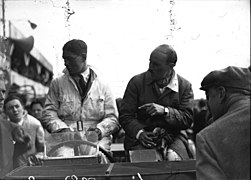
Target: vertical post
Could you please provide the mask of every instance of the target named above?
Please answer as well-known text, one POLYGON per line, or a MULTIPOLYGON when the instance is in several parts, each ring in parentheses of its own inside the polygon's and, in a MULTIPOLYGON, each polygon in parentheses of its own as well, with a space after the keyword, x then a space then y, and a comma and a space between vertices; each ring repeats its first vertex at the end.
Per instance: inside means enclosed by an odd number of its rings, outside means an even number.
POLYGON ((2 0, 2 14, 3 28, 3 37, 4 39, 6 35, 5 32, 5 0, 2 0))

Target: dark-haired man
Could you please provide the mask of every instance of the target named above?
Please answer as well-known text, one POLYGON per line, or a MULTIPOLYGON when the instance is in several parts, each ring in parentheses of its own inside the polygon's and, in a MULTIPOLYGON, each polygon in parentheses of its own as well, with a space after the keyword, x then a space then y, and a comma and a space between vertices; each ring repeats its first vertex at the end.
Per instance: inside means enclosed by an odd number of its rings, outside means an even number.
MULTIPOLYGON (((51 82, 50 88, 45 102, 42 122, 47 130, 52 133, 72 131, 77 131, 77 122, 80 121, 84 128, 97 132, 99 139, 99 144, 108 151, 110 150, 110 145, 112 141, 112 133, 119 129, 118 114, 115 99, 109 86, 98 74, 91 66, 87 65, 87 46, 85 42, 77 39, 74 39, 67 42, 63 47, 63 55, 64 63, 66 68, 62 71, 65 73, 51 82)), ((61 152, 63 156, 67 156, 69 148, 65 147, 61 152)))

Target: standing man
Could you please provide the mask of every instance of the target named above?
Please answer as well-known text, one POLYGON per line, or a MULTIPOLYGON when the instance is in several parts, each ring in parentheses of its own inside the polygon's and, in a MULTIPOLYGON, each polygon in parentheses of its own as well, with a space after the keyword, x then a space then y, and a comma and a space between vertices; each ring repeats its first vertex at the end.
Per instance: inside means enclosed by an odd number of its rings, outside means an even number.
POLYGON ((231 66, 224 69, 212 71, 202 80, 200 89, 205 91, 208 103, 208 106, 214 122, 196 135, 197 143, 197 159, 196 163, 197 175, 197 179, 237 179, 246 180, 250 179, 250 108, 251 76, 250 69, 231 66))
POLYGON ((156 149, 162 159, 169 160, 182 160, 189 159, 187 140, 186 133, 181 131, 191 127, 193 120, 193 92, 190 82, 176 73, 174 69, 177 61, 177 55, 174 49, 170 45, 163 44, 153 50, 150 56, 149 68, 147 71, 133 77, 129 82, 125 91, 121 108, 120 122, 125 132, 125 137, 124 146, 127 151, 131 150, 156 149))
MULTIPOLYGON (((112 141, 112 134, 119 129, 118 117, 118 113, 115 99, 107 83, 106 84, 88 64, 87 66, 87 46, 85 42, 77 39, 74 39, 67 42, 63 47, 63 55, 64 63, 66 67, 63 71, 64 75, 53 80, 51 83, 45 103, 42 122, 47 130, 52 133, 73 131, 77 131, 77 123, 81 122, 84 128, 97 132, 99 139, 99 144, 108 151, 110 150, 110 145, 112 141)), ((68 148, 64 147, 65 151, 68 148)))

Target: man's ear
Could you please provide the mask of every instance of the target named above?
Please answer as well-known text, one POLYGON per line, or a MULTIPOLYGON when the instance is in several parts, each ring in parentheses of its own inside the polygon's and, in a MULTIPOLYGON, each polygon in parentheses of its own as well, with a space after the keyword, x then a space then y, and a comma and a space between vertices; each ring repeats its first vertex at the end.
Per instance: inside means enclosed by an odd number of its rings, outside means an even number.
POLYGON ((82 56, 84 60, 86 60, 87 54, 86 53, 82 53, 82 56))
POLYGON ((226 97, 226 91, 225 87, 221 86, 219 88, 218 86, 219 95, 220 103, 222 104, 224 101, 226 97))

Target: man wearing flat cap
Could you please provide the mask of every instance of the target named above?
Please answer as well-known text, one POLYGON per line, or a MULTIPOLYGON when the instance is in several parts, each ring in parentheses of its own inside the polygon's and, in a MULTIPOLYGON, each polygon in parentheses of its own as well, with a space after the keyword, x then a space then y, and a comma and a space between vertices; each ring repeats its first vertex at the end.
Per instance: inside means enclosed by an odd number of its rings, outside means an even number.
POLYGON ((232 66, 230 66, 224 69, 212 71, 207 75, 204 78, 201 83, 201 90, 205 91, 208 103, 208 106, 214 122, 197 134, 196 139, 197 144, 196 165, 197 179, 237 179, 246 180, 250 179, 250 98, 251 74, 249 68, 243 68, 232 66))
POLYGON ((170 46, 166 44, 162 44, 153 50, 150 55, 149 64, 149 68, 146 72, 136 75, 130 79, 124 94, 121 107, 121 114, 119 119, 121 124, 125 131, 125 136, 124 145, 126 150, 130 152, 131 151, 150 149, 156 152, 159 160, 167 160, 171 161, 178 160, 186 160, 193 157, 188 148, 187 136, 184 130, 188 129, 191 125, 193 121, 193 93, 191 83, 187 80, 175 72, 174 67, 177 61, 177 55, 175 50, 170 46))
MULTIPOLYGON (((110 145, 112 141, 112 134, 119 129, 119 124, 117 119, 118 115, 118 111, 116 106, 116 102, 114 97, 107 82, 105 82, 91 66, 87 65, 86 58, 87 60, 87 44, 83 41, 78 39, 74 39, 67 42, 63 47, 63 55, 64 63, 66 67, 63 71, 63 75, 55 79, 51 82, 48 94, 45 102, 42 122, 46 129, 51 133, 57 133, 77 131, 83 128, 97 133, 100 147, 104 148, 105 150, 110 151, 110 145), (79 129, 79 125, 84 125, 79 129)), ((61 156, 70 156, 65 146, 65 151, 61 151, 61 156)))

